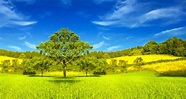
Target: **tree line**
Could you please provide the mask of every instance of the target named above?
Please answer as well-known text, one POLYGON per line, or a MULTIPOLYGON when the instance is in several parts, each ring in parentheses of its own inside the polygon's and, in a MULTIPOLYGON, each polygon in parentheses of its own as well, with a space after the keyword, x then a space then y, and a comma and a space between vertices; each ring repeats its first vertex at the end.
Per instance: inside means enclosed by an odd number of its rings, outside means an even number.
MULTIPOLYGON (((24 52, 17 52, 9 51, 1 49, 0 51, 0 55, 13 57, 23 59, 23 60, 22 64, 18 64, 16 60, 13 60, 12 63, 8 60, 3 61, 1 65, 2 71, 3 72, 7 72, 7 70, 14 71, 12 72, 20 71, 18 70, 23 71, 23 74, 35 74, 37 70, 37 72, 41 72, 42 76, 45 70, 46 71, 50 71, 63 70, 63 74, 65 78, 66 76, 66 71, 69 70, 73 70, 75 69, 79 71, 85 71, 86 75, 91 71, 94 71, 94 74, 105 74, 107 70, 108 71, 116 72, 117 70, 121 70, 127 66, 127 61, 121 60, 120 59, 118 63, 117 60, 112 59, 109 65, 106 60, 106 59, 123 56, 139 55, 150 54, 168 54, 178 56, 186 56, 186 41, 179 38, 173 37, 162 43, 157 43, 154 41, 150 41, 146 44, 143 46, 139 46, 132 48, 124 50, 122 50, 114 52, 100 52, 102 51, 95 52, 91 52, 92 46, 87 42, 81 41, 79 36, 73 32, 68 29, 64 28, 56 32, 49 37, 49 40, 42 42, 36 47, 39 51, 37 52, 32 52, 28 51, 24 52)), ((134 62, 134 63, 139 65, 141 64, 143 60, 139 56, 134 62)))

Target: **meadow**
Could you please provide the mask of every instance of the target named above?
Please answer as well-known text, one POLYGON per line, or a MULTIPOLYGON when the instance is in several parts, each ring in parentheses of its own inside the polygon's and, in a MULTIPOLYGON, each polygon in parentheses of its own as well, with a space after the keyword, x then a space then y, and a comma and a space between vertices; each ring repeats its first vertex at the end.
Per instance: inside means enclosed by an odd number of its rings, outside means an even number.
POLYGON ((186 78, 182 77, 163 77, 156 73, 151 71, 145 71, 141 72, 133 72, 129 73, 117 74, 108 75, 97 77, 92 76, 88 77, 69 77, 65 78, 57 77, 32 77, 20 75, 12 74, 0 74, 0 99, 129 99, 133 98, 140 99, 182 99, 186 97, 186 78))
POLYGON ((3 61, 6 60, 10 60, 11 65, 12 64, 12 60, 17 59, 19 63, 20 64, 21 64, 23 60, 21 59, 10 57, 4 56, 0 56, 0 63, 1 65, 3 61))
POLYGON ((133 56, 125 56, 119 57, 108 59, 107 60, 107 61, 110 65, 111 59, 113 59, 117 60, 118 63, 119 60, 123 60, 128 61, 127 64, 133 64, 134 60, 138 57, 141 57, 143 60, 143 62, 149 62, 161 60, 171 60, 176 59, 181 57, 179 57, 168 55, 137 55, 133 56))

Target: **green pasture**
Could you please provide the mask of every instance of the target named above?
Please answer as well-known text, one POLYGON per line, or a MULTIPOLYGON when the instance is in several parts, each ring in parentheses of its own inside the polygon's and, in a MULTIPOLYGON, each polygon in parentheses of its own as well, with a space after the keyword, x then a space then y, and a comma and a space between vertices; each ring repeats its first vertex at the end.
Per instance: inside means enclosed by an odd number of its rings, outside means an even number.
POLYGON ((186 78, 182 77, 164 77, 155 73, 151 71, 144 71, 142 72, 135 72, 120 74, 116 74, 108 75, 97 77, 92 76, 88 77, 69 77, 65 78, 57 77, 31 77, 22 75, 10 74, 0 74, 0 99, 184 99, 186 96, 186 78))

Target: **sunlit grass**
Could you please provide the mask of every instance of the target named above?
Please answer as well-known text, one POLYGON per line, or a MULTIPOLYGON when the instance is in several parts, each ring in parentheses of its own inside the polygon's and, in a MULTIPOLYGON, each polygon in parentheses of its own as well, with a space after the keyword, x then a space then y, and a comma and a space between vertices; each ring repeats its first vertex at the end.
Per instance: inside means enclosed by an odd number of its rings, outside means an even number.
POLYGON ((10 74, 0 74, 0 99, 135 99, 182 99, 186 97, 186 79, 182 77, 157 77, 157 73, 146 71, 144 72, 137 72, 121 74, 101 76, 102 77, 72 77, 68 78, 52 77, 32 77, 20 75, 10 74))
POLYGON ((178 57, 177 57, 169 55, 140 55, 136 56, 125 56, 119 57, 108 59, 107 60, 107 61, 110 65, 111 59, 116 59, 118 63, 119 60, 123 60, 128 61, 128 64, 133 64, 134 60, 138 57, 141 57, 143 60, 143 62, 148 62, 162 60, 170 60, 180 58, 178 57))

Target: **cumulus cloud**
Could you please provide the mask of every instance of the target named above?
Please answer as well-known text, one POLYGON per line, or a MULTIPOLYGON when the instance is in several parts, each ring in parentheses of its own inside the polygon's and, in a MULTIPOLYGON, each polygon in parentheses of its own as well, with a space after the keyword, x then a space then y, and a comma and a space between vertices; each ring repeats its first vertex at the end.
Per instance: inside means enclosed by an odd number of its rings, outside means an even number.
POLYGON ((19 51, 23 50, 21 48, 17 46, 9 45, 8 47, 15 50, 19 51))
POLYGON ((148 23, 153 21, 156 20, 160 20, 160 25, 165 23, 169 23, 174 20, 174 23, 178 22, 178 19, 185 19, 182 17, 186 15, 185 14, 183 6, 171 6, 162 8, 158 8, 152 9, 152 7, 147 8, 149 7, 147 6, 154 5, 149 2, 150 3, 142 3, 138 1, 140 0, 119 0, 113 9, 113 10, 106 14, 101 16, 98 20, 95 20, 91 22, 98 25, 107 26, 121 26, 133 28, 135 27, 148 26, 148 23), (145 8, 147 9, 144 9, 145 8))
POLYGON ((104 41, 100 42, 96 44, 93 45, 93 48, 96 49, 97 49, 103 46, 104 45, 104 41))
POLYGON ((186 28, 184 27, 178 27, 180 28, 175 28, 167 30, 165 30, 155 34, 154 36, 160 36, 166 34, 170 34, 177 35, 182 34, 186 32, 186 28))
POLYGON ((30 48, 32 49, 36 49, 36 45, 29 42, 25 41, 25 45, 30 48))
POLYGON ((121 46, 112 46, 110 47, 106 50, 111 51, 119 48, 121 46))
POLYGON ((15 9, 15 8, 11 2, 10 1, 0 0, 0 20, 1 18, 0 22, 0 24, 1 22, 0 27, 5 27, 15 25, 24 26, 31 25, 37 23, 36 21, 30 21, 28 20, 28 16, 22 15, 24 14, 18 13, 15 9))

